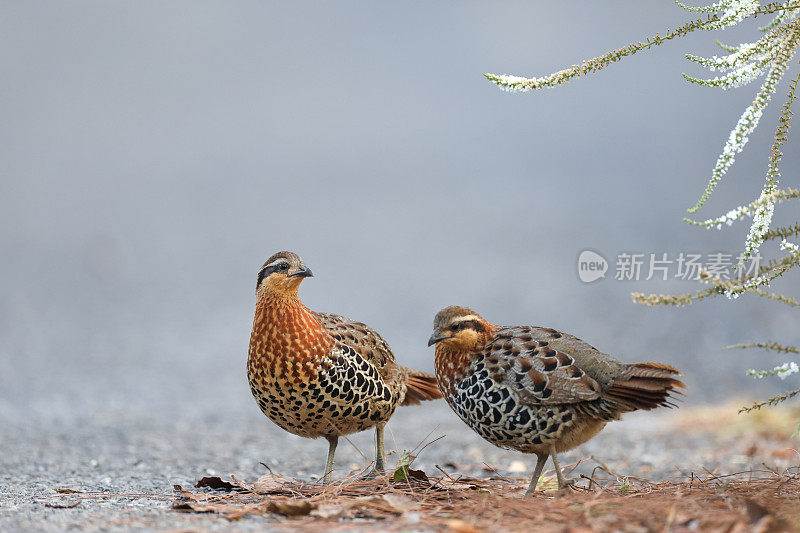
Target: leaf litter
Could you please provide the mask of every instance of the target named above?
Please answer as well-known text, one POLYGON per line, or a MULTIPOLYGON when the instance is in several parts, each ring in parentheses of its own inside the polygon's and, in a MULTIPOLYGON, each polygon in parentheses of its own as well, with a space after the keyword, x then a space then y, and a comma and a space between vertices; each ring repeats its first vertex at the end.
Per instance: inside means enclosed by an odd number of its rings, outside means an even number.
POLYGON ((583 474, 578 487, 569 491, 545 490, 530 498, 523 498, 528 479, 497 477, 483 479, 449 473, 437 465, 441 477, 410 468, 413 456, 402 456, 397 469, 382 475, 364 475, 358 472, 329 484, 310 483, 271 473, 263 476, 253 483, 204 478, 201 491, 187 490, 175 485, 176 500, 172 509, 184 512, 215 513, 234 521, 249 515, 268 516, 272 526, 313 531, 367 529, 394 530, 415 529, 445 531, 570 531, 581 532, 614 530, 635 532, 658 531, 682 532, 695 531, 755 532, 800 531, 800 469, 796 467, 780 472, 767 470, 742 472, 723 476, 710 473, 658 482, 638 478, 618 476, 599 463, 591 477, 583 474))

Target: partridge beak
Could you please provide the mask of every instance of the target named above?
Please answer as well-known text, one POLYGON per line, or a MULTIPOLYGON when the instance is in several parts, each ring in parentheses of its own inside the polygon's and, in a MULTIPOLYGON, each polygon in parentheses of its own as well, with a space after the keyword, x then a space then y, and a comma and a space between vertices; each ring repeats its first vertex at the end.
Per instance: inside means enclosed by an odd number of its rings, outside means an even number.
POLYGON ((429 347, 443 340, 447 339, 452 337, 442 334, 437 328, 433 333, 429 339, 427 344, 429 347))
POLYGON ((304 278, 309 277, 313 277, 313 275, 312 271, 308 268, 304 266, 300 266, 298 271, 294 273, 289 275, 288 277, 299 277, 304 278))

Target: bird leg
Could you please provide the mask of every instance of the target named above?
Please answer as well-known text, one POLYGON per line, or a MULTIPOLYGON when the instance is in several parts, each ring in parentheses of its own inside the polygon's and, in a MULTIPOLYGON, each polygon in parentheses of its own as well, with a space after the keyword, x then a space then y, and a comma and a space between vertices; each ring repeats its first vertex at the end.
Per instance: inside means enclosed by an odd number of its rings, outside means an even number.
POLYGON ((373 479, 383 474, 385 470, 384 430, 384 424, 379 424, 375 426, 376 434, 375 432, 376 438, 375 437, 376 445, 376 458, 373 467, 363 475, 363 479, 373 479))
POLYGON ((329 483, 331 480, 334 463, 334 456, 338 441, 338 436, 334 435, 335 436, 327 436, 326 438, 329 444, 329 449, 326 464, 325 470, 322 482, 325 483, 329 483))
POLYGON ((545 463, 548 457, 548 454, 537 454, 537 463, 531 479, 531 481, 527 491, 526 490, 525 496, 531 496, 535 491, 545 463))
POLYGON ((384 424, 377 424, 376 427, 376 451, 375 472, 383 472, 385 469, 384 458, 385 460, 384 441, 384 424))
POLYGON ((557 458, 554 444, 551 444, 550 449, 550 453, 552 458, 556 473, 558 482, 558 486, 559 490, 564 489, 570 487, 575 483, 576 479, 570 479, 569 481, 565 481, 561 469, 559 462, 557 458))

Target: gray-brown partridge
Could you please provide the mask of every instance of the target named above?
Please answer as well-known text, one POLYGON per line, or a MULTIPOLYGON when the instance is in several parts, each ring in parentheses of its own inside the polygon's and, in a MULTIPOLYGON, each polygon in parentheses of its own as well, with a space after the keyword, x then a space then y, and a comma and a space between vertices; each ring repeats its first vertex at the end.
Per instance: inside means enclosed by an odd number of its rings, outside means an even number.
POLYGON ((427 345, 435 345, 435 372, 444 398, 459 417, 483 438, 495 445, 537 455, 537 463, 526 496, 534 491, 548 456, 552 457, 560 489, 566 486, 555 454, 574 448, 592 438, 609 422, 630 411, 673 405, 669 400, 675 388, 686 388, 677 378, 681 373, 669 365, 654 363, 624 364, 575 337, 549 328, 526 326, 506 327, 493 325, 469 308, 452 306, 439 311, 434 320, 434 330, 427 345))
POLYGON ((364 324, 336 315, 311 311, 298 299, 298 290, 302 280, 313 275, 297 254, 284 251, 275 254, 267 260, 258 273, 256 310, 250 342, 247 369, 251 390, 263 413, 281 428, 294 434, 310 438, 326 437, 330 445, 323 481, 330 480, 338 437, 370 428, 376 427, 376 470, 382 471, 384 467, 383 428, 398 405, 410 405, 441 397, 434 376, 398 365, 390 348, 381 336, 364 324))

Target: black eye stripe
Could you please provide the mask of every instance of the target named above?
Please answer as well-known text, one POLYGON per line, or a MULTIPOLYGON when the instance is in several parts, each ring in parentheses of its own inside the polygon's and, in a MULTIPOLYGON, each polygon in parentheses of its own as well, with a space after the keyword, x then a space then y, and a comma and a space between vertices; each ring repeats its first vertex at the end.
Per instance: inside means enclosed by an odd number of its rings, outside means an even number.
POLYGON ((285 262, 281 262, 273 265, 266 266, 258 273, 257 284, 257 288, 259 287, 263 280, 271 274, 277 272, 281 272, 289 269, 289 264, 285 262))
POLYGON ((478 321, 472 320, 454 323, 451 327, 454 331, 459 331, 463 329, 472 329, 478 332, 484 332, 484 327, 478 321))
POLYGON ((258 288, 261 284, 264 278, 268 275, 267 272, 268 269, 265 268, 260 271, 258 275, 256 288, 258 289, 258 288))

